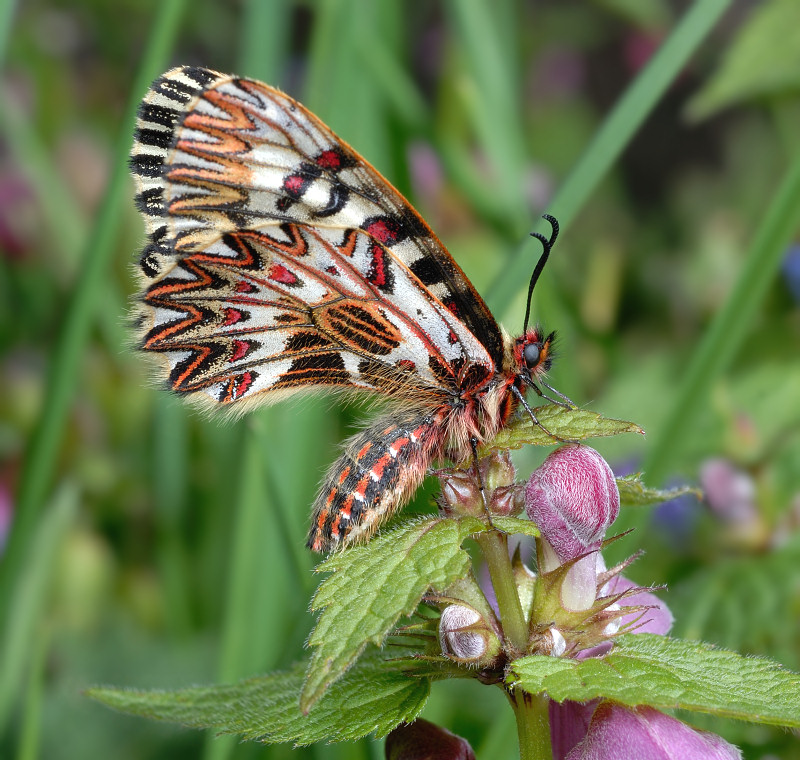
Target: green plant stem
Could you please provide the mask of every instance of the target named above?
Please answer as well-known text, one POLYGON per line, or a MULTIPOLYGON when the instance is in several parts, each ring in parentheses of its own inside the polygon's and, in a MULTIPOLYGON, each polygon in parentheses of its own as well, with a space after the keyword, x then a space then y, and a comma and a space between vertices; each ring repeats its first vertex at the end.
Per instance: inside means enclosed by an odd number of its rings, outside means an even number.
POLYGON ((506 641, 516 652, 522 653, 526 652, 528 641, 528 630, 513 575, 506 536, 494 530, 490 530, 477 536, 477 541, 481 549, 488 567, 498 606, 502 626, 506 641))
POLYGON ((520 689, 516 689, 507 694, 514 710, 517 724, 520 755, 520 760, 552 760, 552 750, 549 721, 549 700, 544 695, 532 695, 520 689))

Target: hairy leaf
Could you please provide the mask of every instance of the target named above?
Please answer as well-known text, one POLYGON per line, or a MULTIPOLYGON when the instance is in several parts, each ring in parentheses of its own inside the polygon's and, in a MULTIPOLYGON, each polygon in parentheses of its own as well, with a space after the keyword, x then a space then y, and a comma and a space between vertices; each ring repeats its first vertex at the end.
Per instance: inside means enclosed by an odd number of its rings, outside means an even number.
POLYGON ((604 417, 598 413, 577 409, 568 409, 555 405, 547 405, 533 409, 541 426, 533 423, 529 416, 523 415, 516 421, 502 430, 489 442, 479 448, 479 456, 483 456, 490 451, 500 449, 516 449, 528 444, 552 446, 559 441, 552 436, 565 440, 576 441, 594 437, 605 437, 625 433, 645 434, 643 430, 635 423, 604 417))
POLYGON ((690 493, 702 499, 702 492, 698 489, 687 486, 664 490, 647 487, 643 482, 641 472, 617 478, 617 485, 619 490, 621 504, 628 506, 645 506, 672 500, 690 493))
POLYGON ((312 603, 312 610, 323 610, 308 644, 314 648, 301 698, 301 708, 306 712, 329 686, 347 670, 369 642, 380 645, 402 615, 411 615, 428 589, 443 591, 457 579, 467 574, 471 566, 469 554, 460 547, 466 536, 485 529, 485 525, 475 518, 453 519, 430 518, 408 522, 375 537, 366 545, 354 547, 333 555, 318 566, 317 571, 333 573, 320 584, 312 603))
POLYGON ((764 658, 748 657, 703 643, 669 638, 652 634, 629 634, 619 638, 607 656, 579 661, 538 655, 522 658, 512 663, 510 682, 534 694, 545 692, 556 701, 570 700, 583 702, 600 697, 609 698, 630 706, 649 705, 662 709, 679 708, 756 722, 795 728, 800 726, 800 675, 764 658))
POLYGON ((388 662, 376 652, 365 656, 314 705, 306 716, 301 712, 298 702, 307 663, 298 663, 290 669, 230 685, 195 687, 173 691, 139 691, 111 688, 95 688, 88 691, 88 696, 123 712, 200 729, 210 728, 224 734, 237 734, 248 740, 257 740, 267 743, 292 742, 299 746, 321 741, 355 740, 371 734, 382 737, 400 723, 412 721, 419 713, 427 700, 430 685, 427 679, 405 675, 406 664, 388 662))

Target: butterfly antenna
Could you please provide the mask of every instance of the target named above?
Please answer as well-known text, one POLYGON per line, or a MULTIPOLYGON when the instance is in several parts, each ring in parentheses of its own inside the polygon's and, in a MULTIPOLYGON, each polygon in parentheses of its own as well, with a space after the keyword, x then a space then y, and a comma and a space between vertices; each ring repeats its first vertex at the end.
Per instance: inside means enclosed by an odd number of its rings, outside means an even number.
POLYGON ((541 217, 549 222, 552 228, 551 238, 547 239, 542 233, 534 232, 529 234, 542 244, 543 251, 533 271, 529 285, 526 310, 523 329, 523 335, 527 330, 531 309, 532 296, 535 286, 548 259, 550 253, 559 233, 559 224, 557 220, 553 215, 545 214, 541 217))

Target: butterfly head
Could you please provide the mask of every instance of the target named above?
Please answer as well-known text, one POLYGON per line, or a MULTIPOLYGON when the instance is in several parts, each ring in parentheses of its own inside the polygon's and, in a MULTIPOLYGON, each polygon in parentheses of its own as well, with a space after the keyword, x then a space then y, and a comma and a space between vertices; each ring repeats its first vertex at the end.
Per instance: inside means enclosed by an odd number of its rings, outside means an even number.
POLYGON ((526 330, 524 334, 515 340, 513 347, 513 360, 517 375, 521 378, 526 385, 532 386, 550 369, 554 354, 555 332, 545 335, 542 329, 537 326, 526 330))

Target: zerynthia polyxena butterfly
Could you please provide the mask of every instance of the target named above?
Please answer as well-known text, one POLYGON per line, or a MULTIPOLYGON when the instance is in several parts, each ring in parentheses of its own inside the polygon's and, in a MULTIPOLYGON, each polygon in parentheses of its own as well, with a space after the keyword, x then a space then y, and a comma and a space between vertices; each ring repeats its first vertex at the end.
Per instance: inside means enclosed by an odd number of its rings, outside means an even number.
MULTIPOLYGON (((143 279, 137 312, 141 349, 162 355, 170 389, 191 399, 243 411, 306 391, 363 391, 387 397, 389 411, 352 438, 326 476, 315 503, 308 546, 325 552, 368 536, 411 497, 433 462, 445 458, 462 463, 475 456, 476 444, 491 440, 522 404, 535 419, 523 396, 528 387, 538 392, 552 360, 553 335, 527 326, 515 340, 503 334, 481 297, 430 228, 404 198, 374 168, 298 102, 266 84, 199 68, 182 66, 155 80, 140 107, 130 165, 137 184, 136 202, 145 219, 148 239, 138 264, 143 279)), ((558 229, 552 218, 553 234, 546 247, 530 285, 536 281, 558 229)))

